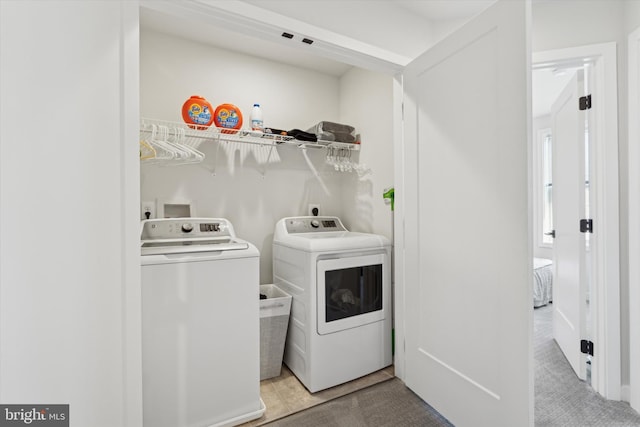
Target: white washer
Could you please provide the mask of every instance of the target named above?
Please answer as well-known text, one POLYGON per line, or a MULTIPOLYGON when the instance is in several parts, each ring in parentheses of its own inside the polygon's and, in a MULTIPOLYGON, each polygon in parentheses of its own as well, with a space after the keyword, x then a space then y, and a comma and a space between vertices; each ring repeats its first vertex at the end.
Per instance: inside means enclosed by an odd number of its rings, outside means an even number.
POLYGON ((389 240, 383 236, 348 231, 337 217, 292 217, 282 219, 276 224, 273 245, 273 262, 274 284, 293 296, 289 328, 283 361, 311 393, 361 377, 392 364, 392 344, 391 329, 392 321, 391 284, 391 246, 389 240))
POLYGON ((147 427, 208 426, 232 426, 260 417, 265 409, 259 393, 259 253, 255 246, 236 237, 231 222, 220 218, 178 218, 143 220, 141 233, 142 305, 143 424, 147 427))

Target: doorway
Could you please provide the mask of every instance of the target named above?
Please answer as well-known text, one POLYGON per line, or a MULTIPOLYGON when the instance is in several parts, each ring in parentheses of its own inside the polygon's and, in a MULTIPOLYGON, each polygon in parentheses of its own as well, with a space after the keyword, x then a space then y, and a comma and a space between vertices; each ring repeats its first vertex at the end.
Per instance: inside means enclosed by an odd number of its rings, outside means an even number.
MULTIPOLYGON (((618 223, 618 183, 617 144, 606 145, 605 141, 617 141, 617 108, 615 44, 611 43, 536 53, 533 59, 533 73, 554 71, 570 74, 569 70, 588 69, 593 77, 589 79, 593 108, 588 112, 591 128, 589 135, 589 170, 588 189, 585 193, 590 199, 590 214, 593 226, 589 235, 589 257, 583 260, 583 270, 589 279, 590 288, 588 293, 589 309, 580 315, 580 321, 590 325, 588 335, 580 338, 591 342, 595 350, 590 366, 592 388, 607 399, 620 400, 620 333, 619 310, 618 223)), ((539 196, 539 190, 533 192, 533 198, 539 196)), ((544 248, 547 255, 552 254, 548 247, 544 248)), ((580 343, 575 342, 575 348, 579 349, 580 343)), ((584 218, 575 218, 577 228, 579 220, 584 218)), ((536 233, 542 231, 539 227, 535 227, 536 233)))
MULTIPOLYGON (((576 66, 572 65, 552 68, 537 69, 532 72, 532 93, 535 134, 534 151, 534 210, 533 217, 535 221, 534 274, 534 308, 548 301, 553 314, 553 337, 575 373, 582 380, 588 380, 588 357, 581 353, 578 343, 590 340, 589 289, 592 270, 589 266, 590 234, 586 228, 583 233, 576 225, 581 218, 589 218, 590 207, 589 198, 590 151, 589 126, 593 126, 586 103, 588 99, 590 64, 576 66), (546 261, 550 259, 553 263, 543 270, 541 266, 540 257, 546 261), (551 294, 542 299, 540 293, 551 294), (584 100, 583 105, 579 107, 580 100, 584 100)), ((533 315, 539 315, 540 310, 535 310, 533 315)))

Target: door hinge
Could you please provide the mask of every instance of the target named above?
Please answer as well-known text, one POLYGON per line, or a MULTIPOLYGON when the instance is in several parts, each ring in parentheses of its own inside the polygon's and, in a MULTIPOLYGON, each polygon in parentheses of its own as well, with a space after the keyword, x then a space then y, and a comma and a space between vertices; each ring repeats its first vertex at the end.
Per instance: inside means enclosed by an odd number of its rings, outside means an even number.
POLYGON ((587 95, 579 98, 579 110, 586 110, 591 108, 591 95, 587 95))
POLYGON ((593 226, 592 219, 581 219, 580 222, 580 232, 584 233, 589 232, 589 233, 593 233, 593 226))
POLYGON ((581 352, 582 353, 592 356, 594 355, 594 346, 593 342, 586 340, 581 340, 580 344, 581 352))

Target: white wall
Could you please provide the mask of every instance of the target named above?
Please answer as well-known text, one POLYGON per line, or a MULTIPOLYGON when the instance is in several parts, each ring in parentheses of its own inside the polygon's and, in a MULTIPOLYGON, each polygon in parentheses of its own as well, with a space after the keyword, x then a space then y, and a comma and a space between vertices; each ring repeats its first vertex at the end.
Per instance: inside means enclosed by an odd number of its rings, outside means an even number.
POLYGON ((343 122, 353 124, 361 133, 361 150, 357 155, 360 163, 370 168, 372 172, 361 176, 350 174, 346 176, 348 184, 343 192, 343 219, 353 231, 382 234, 392 240, 392 215, 390 205, 386 205, 382 197, 384 189, 394 186, 393 147, 393 79, 389 76, 355 68, 345 74, 340 80, 340 117, 343 122))
MULTIPOLYGON (((205 96, 214 107, 222 103, 233 103, 239 107, 247 120, 253 102, 262 104, 265 125, 287 130, 296 128, 305 130, 321 120, 352 124, 366 137, 371 134, 369 146, 364 148, 361 159, 366 162, 378 155, 387 158, 391 151, 377 153, 380 138, 391 147, 391 139, 374 136, 381 127, 390 135, 391 121, 381 126, 376 124, 377 118, 391 112, 391 104, 368 104, 343 93, 345 86, 338 77, 233 52, 144 29, 141 35, 141 115, 145 117, 181 122, 181 106, 190 95, 197 94, 205 96), (359 114, 369 119, 352 122, 356 117, 341 114, 345 97, 360 105, 359 114)), ((142 166, 141 181, 141 200, 163 200, 192 201, 198 216, 226 217, 233 223, 238 235, 254 243, 261 251, 261 283, 270 283, 272 279, 271 252, 273 228, 278 219, 287 216, 306 215, 310 203, 321 204, 321 214, 348 217, 347 226, 365 227, 368 231, 389 234, 390 222, 379 218, 378 209, 385 210, 380 190, 376 189, 375 204, 359 205, 357 201, 371 197, 372 187, 354 182, 354 174, 336 172, 325 163, 325 151, 309 149, 307 153, 323 182, 324 188, 309 169, 300 149, 280 146, 272 155, 279 161, 260 164, 257 157, 268 155, 266 149, 252 153, 257 147, 240 144, 225 145, 226 149, 216 150, 216 144, 205 142, 200 147, 207 157, 202 165, 185 165, 174 167, 142 166), (363 221, 351 215, 355 210, 363 221)), ((379 84, 372 73, 367 81, 351 81, 360 92, 366 91, 368 86, 379 84)), ((372 96, 382 90, 384 96, 375 95, 374 101, 386 102, 384 88, 370 87, 372 96)), ((367 182, 381 174, 387 174, 385 167, 376 167, 367 182)), ((384 185, 391 186, 391 178, 384 185)))
POLYGON ((625 33, 629 34, 640 26, 640 2, 636 0, 626 0, 624 4, 624 16, 625 22, 624 29, 625 33))
MULTIPOLYGON (((627 0, 625 3, 624 15, 625 19, 624 33, 629 34, 640 28, 640 1, 634 0, 627 0)), ((636 381, 630 385, 634 388, 630 391, 631 395, 630 398, 631 403, 637 411, 640 406, 640 399, 637 398, 640 394, 638 379, 640 378, 637 373, 639 365, 634 359, 638 353, 637 354, 637 346, 635 354, 630 354, 630 364, 635 363, 630 369, 629 376, 632 377, 631 382, 636 381)), ((632 158, 628 166, 628 168, 636 170, 640 168, 640 164, 635 163, 632 158)), ((624 294, 621 299, 623 302, 628 301, 630 296, 626 289, 624 294)), ((630 221, 634 221, 633 212, 629 212, 628 219, 630 221)), ((637 147, 638 141, 628 140, 629 147, 634 143, 637 147)), ((634 120, 629 114, 629 126, 631 126, 632 121, 637 120, 637 116, 634 120)), ((628 263, 637 265, 637 261, 630 258, 628 263)), ((619 53, 628 59, 629 55, 623 51, 619 53)), ((640 342, 637 334, 634 338, 636 343, 640 342)), ((638 241, 632 242, 628 242, 628 244, 635 244, 637 248, 638 241)), ((638 331, 637 325, 629 332, 638 331)), ((631 89, 631 82, 627 88, 631 89)), ((629 148, 625 154, 629 155, 629 148)), ((629 239, 629 231, 626 238, 629 239)), ((635 123, 636 127, 638 126, 637 121, 635 123)), ((633 344, 632 340, 629 349, 633 344)), ((634 78, 629 75, 629 79, 634 78)), ((626 316, 633 317, 629 315, 625 313, 626 316)), ((622 378, 626 380, 626 375, 622 378)), ((631 188, 628 184, 627 189, 631 188)), ((623 304, 624 308, 627 304, 623 304)), ((629 281, 629 276, 626 277, 629 281)), ((629 96, 633 96, 631 93, 629 96)), ((638 188, 636 186, 632 188, 638 188)), ((637 201, 637 195, 635 199, 637 201)), ((637 314, 635 318, 637 319, 637 314)))
POLYGON ((534 52, 566 47, 578 46, 619 40, 619 35, 622 31, 624 0, 593 0, 577 2, 573 0, 539 0, 532 3, 533 24, 532 45, 534 52))
MULTIPOLYGON (((627 217, 628 195, 628 171, 626 163, 628 149, 627 132, 627 93, 628 89, 626 73, 626 40, 627 34, 623 29, 631 22, 638 22, 639 17, 629 17, 629 14, 637 13, 638 8, 635 1, 616 0, 595 0, 579 2, 568 0, 541 0, 533 3, 532 11, 533 23, 532 45, 534 52, 608 42, 617 42, 619 139, 620 231, 620 265, 621 301, 628 301, 628 236, 627 217)), ((627 302, 621 304, 621 342, 622 384, 629 384, 629 317, 627 302)))
POLYGON ((0 203, 2 207, 0 222, 0 401, 4 404, 69 404, 71 426, 141 426, 141 395, 139 297, 139 244, 135 206, 138 194, 137 131, 137 30, 138 11, 136 2, 2 1, 0 5, 1 24, 0 125, 0 203))

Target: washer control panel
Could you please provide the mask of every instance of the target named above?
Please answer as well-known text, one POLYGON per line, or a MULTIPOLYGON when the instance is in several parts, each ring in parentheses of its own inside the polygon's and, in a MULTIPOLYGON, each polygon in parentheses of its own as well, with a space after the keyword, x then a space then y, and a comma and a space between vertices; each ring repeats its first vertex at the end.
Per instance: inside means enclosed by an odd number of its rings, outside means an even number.
POLYGON ((343 224, 341 222, 339 218, 335 217, 298 217, 294 218, 290 218, 286 220, 286 229, 289 234, 317 232, 335 232, 337 231, 342 232, 347 231, 343 224))
POLYGON ((188 217, 184 218, 158 219, 144 221, 141 236, 141 240, 175 239, 186 239, 212 237, 224 237, 235 238, 233 228, 227 220, 220 218, 193 218, 188 217))

